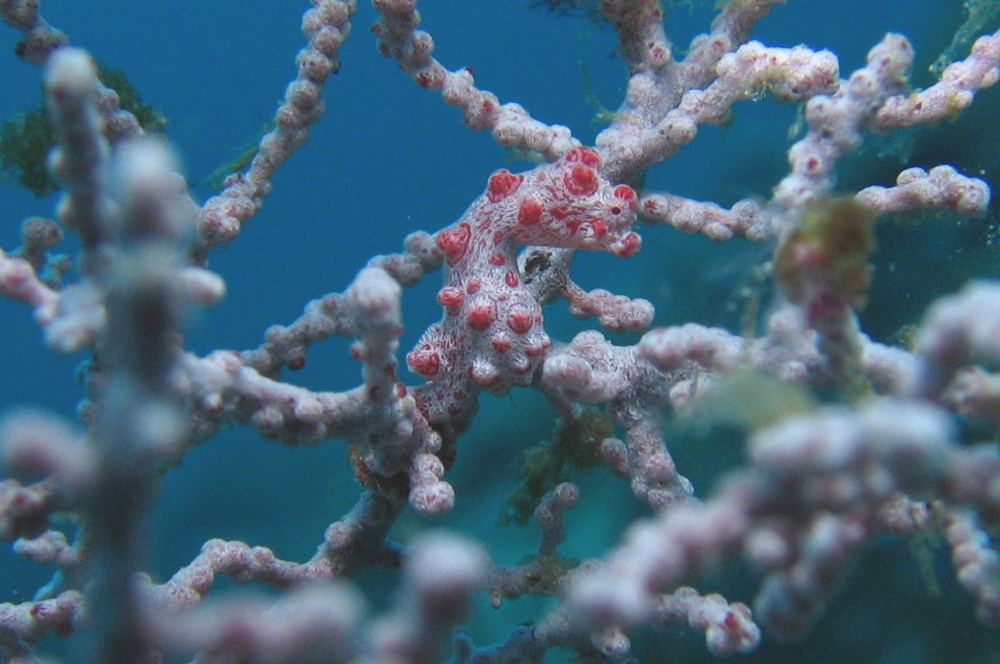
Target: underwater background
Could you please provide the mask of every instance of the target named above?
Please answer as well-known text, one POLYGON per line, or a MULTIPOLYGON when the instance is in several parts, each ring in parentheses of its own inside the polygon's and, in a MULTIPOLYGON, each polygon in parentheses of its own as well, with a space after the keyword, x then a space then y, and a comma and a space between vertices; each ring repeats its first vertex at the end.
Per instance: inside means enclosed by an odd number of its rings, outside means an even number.
MULTIPOLYGON (((369 27, 376 17, 366 0, 360 0, 352 36, 341 51, 342 68, 325 86, 326 113, 307 145, 279 170, 263 209, 232 244, 211 254, 209 266, 227 280, 228 294, 220 306, 193 314, 186 346, 197 353, 256 348, 268 326, 294 321, 309 300, 344 288, 372 255, 400 251, 405 235, 419 229, 434 232, 458 219, 496 168, 527 169, 486 136, 465 130, 458 112, 417 86, 377 52, 369 27)), ((170 119, 164 131, 181 156, 194 196, 201 202, 213 193, 206 180, 258 138, 295 73, 294 56, 305 43, 299 28, 304 0, 43 0, 42 15, 108 68, 123 70, 141 97, 170 119)), ((194 450, 163 479, 160 501, 149 521, 148 571, 161 582, 195 556, 204 541, 214 536, 270 547, 281 558, 303 561, 313 555, 327 525, 348 511, 359 495, 342 441, 302 449, 285 449, 246 430, 232 430, 194 450)), ((628 80, 612 30, 584 17, 564 17, 529 7, 530 0, 422 0, 423 27, 434 36, 437 58, 448 68, 473 67, 478 86, 521 104, 540 121, 568 125, 582 142, 592 145, 599 106, 615 110, 628 80)), ((765 644, 740 662, 883 663, 1000 662, 1000 635, 975 623, 971 599, 956 584, 941 542, 885 539, 868 551, 804 642, 765 644)), ((749 302, 773 297, 759 275, 771 249, 736 240, 722 246, 666 228, 642 228, 644 250, 626 261, 607 255, 579 255, 572 274, 580 285, 648 299, 657 306, 656 326, 693 322, 740 330, 749 302)), ((521 453, 550 435, 555 416, 537 393, 519 389, 503 399, 484 395, 476 425, 460 442, 457 464, 447 478, 457 489, 455 512, 432 522, 405 515, 392 535, 403 542, 427 528, 449 528, 485 542, 495 562, 512 564, 538 547, 537 529, 495 525, 518 478, 521 453)), ((931 301, 973 278, 1000 275, 997 221, 993 207, 984 219, 961 221, 942 215, 880 222, 874 284, 861 326, 880 342, 900 342, 931 301)), ((839 54, 842 78, 864 64, 865 53, 888 31, 905 33, 915 46, 914 87, 933 83, 929 69, 968 17, 960 0, 792 0, 776 7, 752 34, 767 45, 828 48, 839 54)), ((731 125, 706 128, 676 157, 651 169, 645 186, 727 206, 747 196, 765 197, 785 173, 798 109, 766 99, 736 105, 731 125)), ((1000 145, 1000 89, 983 91, 969 111, 944 126, 870 140, 863 151, 839 164, 839 189, 852 192, 870 184, 889 184, 904 167, 948 163, 995 186, 1000 145)), ((25 404, 46 407, 71 419, 83 392, 74 375, 85 356, 58 357, 48 351, 26 307, 0 301, 0 412, 25 404)), ((560 550, 566 556, 589 557, 605 554, 631 520, 647 513, 625 485, 598 468, 580 477, 581 503, 567 515, 569 538, 560 550)), ((668 445, 680 469, 706 497, 722 472, 741 463, 740 436, 719 415, 670 425, 668 445)), ((0 31, 0 123, 41 103, 41 71, 16 59, 12 52, 21 35, 5 25, 0 31)), ((334 339, 311 349, 305 369, 284 378, 316 390, 343 390, 360 383, 360 366, 347 355, 348 342, 334 339)), ((478 646, 500 641, 513 627, 541 617, 552 601, 524 598, 493 611, 481 595, 468 629, 478 646)), ((711 662, 700 634, 680 628, 667 634, 637 634, 633 654, 645 662, 711 662)), ((13 249, 23 217, 54 215, 57 196, 40 197, 0 180, 0 248, 13 249)), ((22 563, 5 546, 0 553, 0 602, 25 601, 48 580, 47 570, 22 563)), ((404 353, 441 313, 434 297, 441 275, 404 292, 404 353)), ((666 28, 678 53, 712 21, 713 3, 694 0, 669 4, 666 28)), ((730 601, 750 601, 757 583, 752 571, 738 565, 707 578, 698 588, 722 591, 730 601)), ((572 320, 562 302, 546 309, 546 326, 552 338, 566 340, 593 323, 572 320)), ((371 570, 357 578, 377 611, 389 601, 396 574, 371 570)), ((223 582, 212 594, 230 592, 223 582)))

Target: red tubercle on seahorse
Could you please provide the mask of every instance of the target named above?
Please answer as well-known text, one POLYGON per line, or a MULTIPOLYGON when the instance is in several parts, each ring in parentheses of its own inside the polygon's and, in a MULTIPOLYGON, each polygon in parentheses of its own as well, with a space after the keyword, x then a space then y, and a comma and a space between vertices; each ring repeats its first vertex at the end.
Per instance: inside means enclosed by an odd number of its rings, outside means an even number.
POLYGON ((589 196, 596 192, 600 184, 596 170, 583 165, 574 165, 567 173, 564 179, 567 190, 571 193, 577 196, 589 196))
POLYGON ((465 295, 461 289, 453 286, 445 286, 438 293, 437 299, 439 304, 449 310, 460 307, 464 301, 465 295))
POLYGON ((411 370, 424 378, 429 380, 438 375, 441 367, 441 359, 439 354, 435 351, 428 348, 418 348, 407 354, 406 361, 411 370))
POLYGON ((472 237, 472 229, 469 223, 460 223, 455 226, 441 231, 437 236, 436 241, 437 245, 445 254, 449 264, 453 264, 457 262, 465 255, 472 237))
POLYGON ((514 193, 519 187, 524 178, 522 175, 516 175, 505 169, 500 169, 492 174, 488 180, 487 191, 487 196, 490 201, 495 203, 500 201, 514 193))

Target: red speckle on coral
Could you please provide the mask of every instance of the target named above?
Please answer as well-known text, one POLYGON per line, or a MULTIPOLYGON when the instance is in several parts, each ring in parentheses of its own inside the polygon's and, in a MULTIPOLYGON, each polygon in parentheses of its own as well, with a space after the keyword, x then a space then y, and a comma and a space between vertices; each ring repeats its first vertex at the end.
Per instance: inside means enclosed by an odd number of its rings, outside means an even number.
POLYGON ((499 353, 505 353, 509 351, 512 346, 511 342, 507 339, 503 338, 494 338, 491 342, 492 347, 499 353))
POLYGON ((739 626, 739 622, 735 614, 731 611, 727 611, 725 617, 723 621, 723 625, 726 629, 731 631, 736 630, 739 626))
POLYGON ((505 282, 509 287, 513 288, 517 288, 520 283, 518 276, 511 270, 508 270, 505 275, 505 282))
POLYGON ((489 263, 494 266, 499 267, 504 266, 507 262, 506 258, 501 254, 493 254, 489 259, 489 263))
POLYGON ((466 286, 466 292, 471 295, 477 293, 481 289, 482 283, 480 279, 476 278, 469 280, 466 286))
POLYGON ((416 74, 415 81, 419 87, 426 89, 430 87, 433 80, 433 76, 430 71, 423 70, 416 74))
POLYGON ((306 362, 306 358, 303 356, 299 356, 289 360, 287 363, 288 368, 292 371, 296 371, 300 370, 305 366, 306 362))

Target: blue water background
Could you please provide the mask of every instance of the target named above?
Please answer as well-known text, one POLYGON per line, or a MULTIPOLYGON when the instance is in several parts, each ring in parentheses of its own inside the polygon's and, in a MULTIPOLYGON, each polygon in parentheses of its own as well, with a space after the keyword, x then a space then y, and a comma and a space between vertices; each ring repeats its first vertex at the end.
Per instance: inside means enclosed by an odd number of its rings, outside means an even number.
MULTIPOLYGON (((406 234, 419 229, 433 232, 457 220, 496 168, 524 169, 486 136, 465 130, 458 112, 412 82, 375 50, 370 5, 361 1, 339 71, 326 86, 327 111, 308 144, 278 172, 273 193, 232 246, 213 252, 210 264, 229 284, 225 302, 194 317, 187 346, 196 352, 257 347, 268 325, 294 321, 308 300, 343 289, 371 255, 398 251, 406 234)), ((191 181, 199 182, 242 149, 271 117, 294 71, 294 55, 304 43, 298 23, 307 3, 287 0, 44 0, 43 15, 108 67, 123 69, 146 101, 170 117, 167 132, 191 181)), ((238 429, 198 448, 167 476, 150 526, 149 569, 161 580, 195 556, 202 541, 215 536, 272 547, 280 557, 302 561, 312 555, 326 526, 349 509, 359 492, 347 465, 345 445, 334 440, 312 449, 285 449, 238 429)), ((627 79, 611 30, 526 9, 527 0, 424 0, 420 9, 445 67, 473 67, 478 85, 522 106, 543 122, 566 124, 586 144, 598 133, 588 95, 612 110, 620 103, 627 79)), ((875 546, 805 645, 769 645, 746 661, 875 662, 1000 661, 995 635, 976 626, 969 601, 948 579, 947 563, 940 561, 945 597, 931 595, 905 543, 875 546)), ((740 241, 721 246, 663 228, 643 229, 644 250, 627 262, 604 254, 582 256, 572 273, 580 284, 649 299, 657 305, 657 323, 739 324, 740 290, 753 284, 752 273, 767 251, 740 241)), ((537 532, 493 526, 514 481, 519 452, 548 435, 553 417, 538 394, 519 389, 506 398, 484 397, 477 426, 461 442, 458 462, 451 476, 459 501, 452 516, 430 523, 405 515, 393 535, 405 541, 424 528, 448 527, 488 543, 495 561, 512 564, 537 546, 537 532)), ((916 46, 915 85, 929 85, 927 67, 946 46, 963 18, 959 0, 793 0, 759 25, 753 36, 770 45, 830 48, 840 56, 842 75, 862 65, 866 51, 888 30, 907 34, 916 46)), ((947 218, 885 231, 865 329, 887 341, 905 324, 916 322, 929 301, 975 275, 995 275, 990 218, 961 224, 947 218)), ((695 143, 649 173, 647 187, 729 205, 749 195, 765 197, 787 171, 786 152, 797 109, 767 100, 738 104, 731 127, 703 127, 695 143)), ((23 306, 2 302, 0 408, 35 403, 71 418, 82 392, 73 375, 83 356, 53 357, 23 306)), ((591 556, 607 551, 630 519, 644 512, 624 485, 595 472, 581 478, 582 504, 571 513, 566 555, 591 556)), ((996 90, 983 94, 977 111, 933 134, 919 134, 910 166, 954 162, 990 176, 997 156, 996 90)), ((10 54, 20 35, 5 26, 0 32, 0 119, 40 102, 40 72, 10 54)), ((359 384, 360 371, 340 339, 311 348, 307 367, 290 378, 313 389, 340 390, 359 384)), ((739 451, 699 439, 673 448, 681 471, 694 477, 701 496, 739 451)), ((496 642, 517 624, 536 618, 549 602, 523 598, 495 613, 481 600, 472 629, 478 644, 496 642)), ((14 248, 21 218, 52 214, 56 204, 0 182, 0 247, 14 248)), ((440 313, 434 298, 440 274, 405 292, 403 352, 440 313)), ((636 645, 648 662, 708 660, 699 636, 680 631, 636 645)), ((843 165, 840 183, 846 189, 891 182, 901 163, 872 151, 843 165)), ((0 601, 23 601, 48 577, 5 552, 0 553, 0 601)), ((672 6, 667 20, 678 51, 711 21, 711 2, 672 6)), ((549 334, 563 340, 592 325, 571 320, 562 303, 546 312, 549 334)), ((396 579, 390 573, 368 573, 362 578, 379 606, 396 579)), ((733 600, 752 596, 737 584, 729 594, 733 600)), ((193 192, 202 201, 211 193, 199 185, 193 192)))

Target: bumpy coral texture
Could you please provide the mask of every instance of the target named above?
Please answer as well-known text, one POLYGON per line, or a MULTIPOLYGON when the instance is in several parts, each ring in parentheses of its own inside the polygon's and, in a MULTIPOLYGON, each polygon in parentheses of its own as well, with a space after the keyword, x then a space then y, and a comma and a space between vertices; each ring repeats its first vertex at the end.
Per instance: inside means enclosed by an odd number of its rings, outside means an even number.
POLYGON ((523 244, 606 251, 623 258, 635 254, 642 245, 639 236, 631 231, 637 205, 636 193, 628 186, 613 187, 599 174, 600 157, 594 150, 582 147, 571 150, 562 159, 518 175, 502 169, 491 175, 487 188, 457 223, 437 233, 436 242, 446 257, 445 284, 436 297, 444 309, 443 320, 429 328, 406 358, 410 369, 430 382, 417 390, 417 401, 428 421, 435 422, 472 412, 478 390, 470 391, 468 376, 473 384, 494 394, 505 394, 512 386, 526 386, 551 343, 543 328, 541 307, 525 287, 516 260, 517 247, 523 244))

